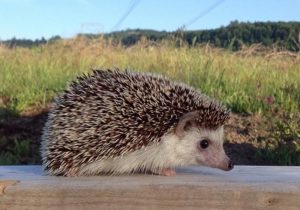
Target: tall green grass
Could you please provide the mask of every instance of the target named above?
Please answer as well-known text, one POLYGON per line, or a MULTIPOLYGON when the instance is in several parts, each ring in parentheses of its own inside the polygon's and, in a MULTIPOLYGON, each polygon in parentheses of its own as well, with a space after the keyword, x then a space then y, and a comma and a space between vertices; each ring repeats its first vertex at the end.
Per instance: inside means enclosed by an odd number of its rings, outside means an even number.
POLYGON ((4 106, 17 112, 21 112, 32 106, 43 108, 57 94, 66 88, 67 84, 78 75, 89 72, 93 68, 111 68, 115 67, 133 69, 131 70, 153 72, 163 74, 174 80, 182 81, 202 90, 206 94, 219 99, 231 107, 233 111, 254 113, 267 111, 271 106, 286 112, 300 112, 300 64, 299 57, 276 56, 248 55, 202 46, 189 47, 185 46, 177 47, 175 43, 168 41, 164 41, 159 44, 155 44, 142 40, 139 44, 126 48, 109 40, 97 39, 90 40, 80 37, 69 40, 64 40, 30 49, 17 47, 10 49, 0 45, 0 97, 10 98, 4 106))

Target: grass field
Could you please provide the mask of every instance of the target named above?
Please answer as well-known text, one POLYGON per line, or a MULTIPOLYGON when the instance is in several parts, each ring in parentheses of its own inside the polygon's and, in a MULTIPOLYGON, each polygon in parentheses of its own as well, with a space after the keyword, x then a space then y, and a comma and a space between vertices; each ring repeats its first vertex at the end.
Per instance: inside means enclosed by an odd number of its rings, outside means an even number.
MULTIPOLYGON (((93 68, 126 68, 138 71, 156 72, 167 76, 175 80, 182 81, 201 90, 205 93, 222 101, 236 113, 246 113, 252 115, 258 115, 270 121, 266 129, 272 130, 273 136, 278 145, 287 144, 286 136, 292 136, 292 145, 297 145, 279 150, 288 158, 281 164, 289 164, 290 160, 293 164, 300 164, 300 133, 299 129, 300 97, 300 55, 284 52, 257 52, 250 48, 238 52, 234 52, 203 46, 190 47, 183 45, 178 48, 177 43, 170 41, 164 41, 158 44, 149 42, 144 40, 134 46, 126 48, 119 44, 99 38, 92 40, 78 37, 70 40, 64 40, 30 49, 17 47, 12 49, 0 45, 0 119, 6 117, 7 113, 18 116, 31 110, 41 110, 60 92, 78 75, 89 72, 93 68), (291 160, 293 154, 296 158, 291 160)), ((256 154, 275 159, 280 156, 273 157, 278 146, 268 151, 260 150, 256 154)))

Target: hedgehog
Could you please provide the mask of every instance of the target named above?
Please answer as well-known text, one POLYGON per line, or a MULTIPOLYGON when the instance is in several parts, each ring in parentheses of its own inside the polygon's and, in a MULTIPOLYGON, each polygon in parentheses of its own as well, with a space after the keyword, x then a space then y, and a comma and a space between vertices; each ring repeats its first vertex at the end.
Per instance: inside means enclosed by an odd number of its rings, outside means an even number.
POLYGON ((43 132, 41 140, 41 153, 44 170, 50 175, 73 176, 83 176, 107 174, 115 175, 133 173, 148 173, 169 176, 176 175, 175 167, 194 165, 202 165, 227 171, 233 169, 233 163, 224 152, 223 143, 224 124, 230 116, 230 110, 220 103, 202 93, 198 90, 183 83, 174 82, 163 76, 149 73, 140 73, 127 70, 111 69, 95 69, 91 73, 78 76, 61 95, 57 96, 49 113, 43 132))

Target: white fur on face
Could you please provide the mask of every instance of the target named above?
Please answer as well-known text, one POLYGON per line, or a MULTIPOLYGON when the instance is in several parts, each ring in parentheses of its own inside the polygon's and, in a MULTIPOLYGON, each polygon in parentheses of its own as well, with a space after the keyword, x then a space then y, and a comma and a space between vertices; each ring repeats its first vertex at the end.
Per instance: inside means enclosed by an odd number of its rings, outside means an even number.
POLYGON ((206 149, 202 149, 199 145, 199 141, 198 140, 198 145, 199 151, 197 155, 197 162, 200 164, 205 165, 210 167, 219 168, 223 170, 229 170, 228 166, 229 166, 230 159, 227 156, 224 151, 223 146, 224 133, 223 126, 222 126, 215 130, 204 129, 200 129, 200 133, 199 131, 200 136, 198 137, 200 141, 204 139, 206 139, 209 141, 209 145, 206 149))
POLYGON ((174 168, 180 166, 201 164, 213 167, 218 167, 222 165, 220 162, 227 158, 228 159, 223 150, 223 126, 215 130, 192 128, 184 132, 184 135, 180 139, 175 133, 170 133, 164 136, 163 137, 160 143, 149 146, 121 157, 113 158, 115 159, 100 160, 80 168, 79 175, 94 175, 102 173, 119 174, 126 173, 130 173, 138 171, 148 171, 157 172, 167 168, 174 168), (211 145, 205 150, 200 150, 198 146, 200 140, 205 138, 210 140, 211 145))

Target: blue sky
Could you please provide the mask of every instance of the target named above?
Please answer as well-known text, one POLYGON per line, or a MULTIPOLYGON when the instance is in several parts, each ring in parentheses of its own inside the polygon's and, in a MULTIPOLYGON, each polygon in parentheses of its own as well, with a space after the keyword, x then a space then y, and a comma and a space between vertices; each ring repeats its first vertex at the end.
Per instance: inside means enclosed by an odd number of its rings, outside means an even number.
POLYGON ((252 22, 257 21, 300 21, 300 0, 97 0, 0 0, 0 40, 8 39, 13 37, 34 39, 43 37, 48 38, 54 35, 59 35, 63 37, 71 37, 79 33, 92 33, 109 32, 113 30, 120 30, 130 28, 141 28, 172 31, 184 25, 189 29, 209 29, 227 25, 231 21, 235 20, 252 22))

